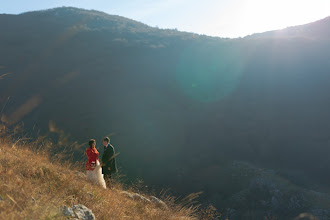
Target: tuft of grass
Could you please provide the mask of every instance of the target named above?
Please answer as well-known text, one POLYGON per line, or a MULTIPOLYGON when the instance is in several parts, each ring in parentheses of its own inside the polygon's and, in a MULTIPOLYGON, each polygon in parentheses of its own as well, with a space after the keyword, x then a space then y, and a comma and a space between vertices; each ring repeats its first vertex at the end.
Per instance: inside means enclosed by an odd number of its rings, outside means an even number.
POLYGON ((42 138, 33 142, 27 142, 23 139, 14 141, 7 135, 0 135, 0 219, 65 219, 62 214, 62 207, 78 204, 82 204, 91 209, 95 215, 97 219, 169 219, 173 220, 180 219, 197 219, 197 214, 198 206, 192 202, 199 194, 193 194, 185 198, 179 205, 174 198, 167 196, 163 196, 164 202, 168 205, 169 209, 161 209, 152 204, 146 204, 131 199, 122 194, 123 186, 118 182, 114 183, 113 189, 104 189, 88 181, 85 176, 77 166, 67 162, 63 162, 60 157, 55 157, 50 155, 44 145, 42 138))

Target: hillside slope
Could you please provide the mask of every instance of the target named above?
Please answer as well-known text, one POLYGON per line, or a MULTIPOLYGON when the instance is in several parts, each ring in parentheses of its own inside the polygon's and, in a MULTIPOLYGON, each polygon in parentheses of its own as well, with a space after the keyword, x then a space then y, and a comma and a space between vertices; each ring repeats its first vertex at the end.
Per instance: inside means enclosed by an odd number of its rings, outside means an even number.
POLYGON ((314 40, 324 40, 329 41, 330 39, 330 33, 329 29, 330 17, 329 17, 324 18, 324 19, 307 24, 303 25, 295 26, 282 29, 283 30, 268 31, 264 33, 254 34, 250 35, 245 38, 266 38, 264 37, 273 38, 308 38, 314 40))
MULTIPOLYGON (((58 8, 15 15, 0 15, 0 91, 1 121, 9 126, 23 122, 27 131, 40 131, 42 135, 50 131, 55 140, 60 139, 60 135, 51 131, 50 120, 80 144, 91 138, 100 140, 105 136, 111 136, 111 142, 119 153, 118 164, 130 180, 143 179, 147 185, 155 186, 159 189, 170 188, 179 195, 203 191, 202 201, 205 205, 212 204, 221 209, 236 210, 241 217, 255 212, 264 217, 269 209, 259 205, 265 200, 261 192, 260 197, 250 196, 252 206, 236 207, 236 195, 255 183, 254 178, 245 178, 243 171, 232 177, 234 161, 243 161, 256 167, 274 170, 279 176, 300 187, 327 195, 330 183, 329 137, 330 123, 330 47, 329 40, 330 20, 326 19, 294 28, 284 29, 283 36, 278 32, 264 33, 257 36, 237 39, 221 39, 176 31, 153 28, 132 20, 99 12, 74 8, 58 8)), ((84 149, 78 145, 74 150, 76 161, 84 160, 84 149)), ((292 208, 292 217, 302 210, 292 208)), ((283 219, 281 210, 277 210, 277 215, 283 219)))
POLYGON ((174 219, 195 219, 194 208, 185 208, 180 205, 175 205, 171 199, 167 201, 168 207, 165 209, 156 205, 127 197, 123 192, 120 183, 115 184, 114 188, 105 190, 95 185, 87 180, 85 175, 75 168, 69 163, 61 163, 52 159, 48 158, 47 153, 37 146, 36 143, 22 144, 20 140, 13 142, 9 141, 6 137, 0 137, 0 219, 66 219, 63 214, 62 208, 65 206, 71 207, 72 205, 83 204, 92 210, 95 215, 96 219, 174 219))

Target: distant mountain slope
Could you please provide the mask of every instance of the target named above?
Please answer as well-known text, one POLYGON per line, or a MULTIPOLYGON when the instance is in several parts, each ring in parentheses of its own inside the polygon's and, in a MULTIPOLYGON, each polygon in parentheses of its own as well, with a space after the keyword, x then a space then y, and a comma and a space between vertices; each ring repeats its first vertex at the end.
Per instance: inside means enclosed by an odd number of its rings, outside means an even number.
MULTIPOLYGON (((4 108, 1 117, 2 123, 13 124, 23 121, 29 131, 47 132, 54 123, 81 144, 93 137, 100 141, 103 136, 109 135, 117 151, 121 152, 118 162, 123 171, 132 179, 141 178, 148 184, 161 188, 170 186, 179 194, 204 191, 203 204, 213 203, 220 208, 226 208, 228 199, 240 189, 241 185, 227 184, 224 180, 225 168, 234 161, 247 161, 257 166, 275 170, 282 176, 299 186, 327 192, 330 179, 329 143, 330 117, 330 45, 326 32, 321 27, 329 27, 329 19, 298 27, 299 31, 291 31, 295 34, 278 37, 269 33, 238 39, 223 39, 170 30, 156 29, 122 17, 107 15, 103 13, 72 8, 59 8, 44 11, 0 16, 0 104, 4 108)), ((84 159, 83 148, 76 148, 76 160, 84 159)), ((248 207, 240 210, 242 215, 254 211, 248 207)), ((61 135, 53 133, 54 139, 60 139, 61 135)))
POLYGON ((248 38, 256 38, 267 37, 280 38, 278 37, 286 38, 290 37, 295 38, 302 38, 300 37, 309 38, 315 40, 330 40, 330 17, 328 17, 321 20, 314 22, 308 24, 291 27, 286 28, 281 30, 269 31, 264 33, 254 34, 247 37, 248 38))
MULTIPOLYGON (((36 19, 42 22, 46 22, 52 20, 52 22, 57 23, 63 25, 72 26, 72 24, 78 24, 76 23, 88 26, 88 22, 95 22, 95 27, 97 23, 98 26, 106 29, 115 29, 121 26, 124 27, 135 27, 135 30, 141 32, 152 29, 149 27, 139 22, 126 18, 120 16, 112 15, 107 14, 99 11, 81 9, 69 7, 63 7, 61 8, 57 8, 40 11, 36 11, 23 13, 18 15, 19 16, 26 19, 36 19)), ((9 15, 2 14, 3 17, 9 15)))

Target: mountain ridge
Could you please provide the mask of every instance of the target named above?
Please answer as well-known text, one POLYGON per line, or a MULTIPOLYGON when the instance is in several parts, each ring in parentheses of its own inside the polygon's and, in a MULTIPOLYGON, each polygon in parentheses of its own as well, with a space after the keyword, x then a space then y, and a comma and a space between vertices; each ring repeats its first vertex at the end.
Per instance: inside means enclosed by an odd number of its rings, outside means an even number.
MULTIPOLYGON (((70 9, 60 20, 53 10, 50 14, 0 17, 0 77, 0 103, 3 108, 0 122, 7 126, 24 125, 27 131, 48 134, 60 143, 63 148, 72 147, 63 140, 70 139, 78 143, 84 143, 91 138, 101 141, 104 136, 110 136, 112 144, 120 154, 118 164, 124 174, 128 176, 127 182, 142 178, 146 184, 161 189, 171 187, 177 196, 202 191, 201 200, 205 206, 212 204, 219 209, 235 211, 238 219, 244 219, 252 212, 256 219, 267 217, 275 187, 273 180, 261 181, 258 195, 251 194, 257 180, 245 172, 246 166, 235 171, 234 161, 242 161, 257 167, 273 170, 280 177, 301 187, 325 193, 329 189, 330 177, 324 174, 330 172, 329 150, 330 110, 330 65, 328 61, 330 54, 330 45, 323 32, 312 29, 312 38, 306 37, 307 27, 298 38, 286 37, 272 37, 225 39, 184 33, 173 30, 164 30, 127 25, 123 22, 99 22, 94 15, 71 15, 70 9), (244 200, 254 205, 244 207, 244 200), (62 131, 53 129, 55 123, 62 131), (261 190, 266 185, 266 192, 261 190)), ((280 219, 292 219, 300 213, 300 209, 286 209, 286 215, 275 207, 273 214, 280 219)), ((85 160, 83 144, 78 145, 74 148, 74 161, 85 160)), ((301 208, 305 207, 304 196, 285 188, 283 200, 296 196, 302 199, 301 208)), ((250 171, 258 174, 258 168, 250 171)))
POLYGON ((278 30, 267 31, 262 33, 257 33, 250 35, 246 36, 246 38, 250 38, 269 37, 279 38, 292 37, 304 37, 314 39, 322 38, 325 39, 329 39, 330 35, 330 31, 326 31, 330 29, 330 16, 329 16, 322 19, 312 22, 305 24, 294 26, 293 26, 278 30), (303 31, 304 28, 308 28, 308 31, 303 31))
MULTIPOLYGON (((145 31, 150 31, 151 29, 156 30, 174 30, 181 33, 185 33, 200 36, 205 36, 210 38, 231 39, 233 40, 243 38, 249 38, 272 37, 285 37, 289 36, 294 37, 303 37, 299 35, 294 35, 298 32, 299 34, 299 29, 306 27, 310 27, 314 25, 319 25, 319 29, 327 29, 330 25, 330 16, 324 18, 316 21, 310 22, 305 24, 292 26, 281 29, 275 30, 271 30, 259 33, 256 33, 237 38, 232 38, 217 36, 210 36, 203 34, 199 34, 192 32, 180 31, 175 28, 171 29, 161 29, 147 25, 142 22, 137 21, 133 19, 127 18, 123 16, 110 14, 97 10, 91 9, 89 10, 81 8, 71 7, 58 7, 54 8, 47 9, 25 12, 17 14, 0 14, 0 16, 16 15, 21 16, 25 16, 40 14, 38 15, 46 14, 50 15, 50 13, 55 13, 55 16, 59 16, 62 13, 75 13, 75 15, 85 16, 87 15, 91 16, 95 18, 103 18, 109 21, 116 21, 123 20, 127 24, 129 23, 133 25, 137 25, 138 27, 147 30, 145 31), (321 25, 318 24, 324 23, 321 25)), ((325 37, 323 38, 329 37, 329 32, 325 37)))

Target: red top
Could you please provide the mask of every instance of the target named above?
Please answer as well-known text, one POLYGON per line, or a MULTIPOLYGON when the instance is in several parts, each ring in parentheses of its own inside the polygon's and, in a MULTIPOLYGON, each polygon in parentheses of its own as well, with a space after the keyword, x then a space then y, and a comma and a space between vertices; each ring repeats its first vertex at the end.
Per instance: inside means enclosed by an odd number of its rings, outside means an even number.
POLYGON ((86 150, 87 160, 86 166, 86 170, 94 170, 96 165, 96 161, 98 161, 99 155, 99 153, 96 148, 91 149, 89 146, 86 150))

